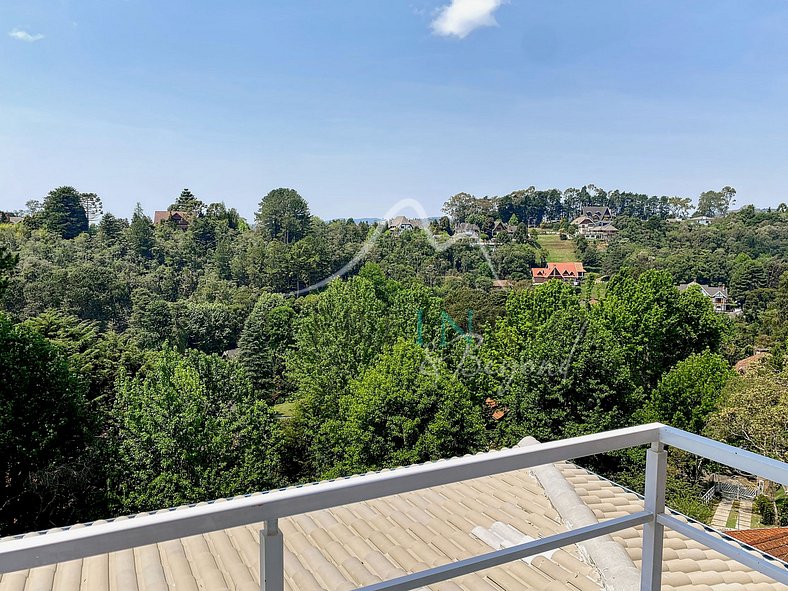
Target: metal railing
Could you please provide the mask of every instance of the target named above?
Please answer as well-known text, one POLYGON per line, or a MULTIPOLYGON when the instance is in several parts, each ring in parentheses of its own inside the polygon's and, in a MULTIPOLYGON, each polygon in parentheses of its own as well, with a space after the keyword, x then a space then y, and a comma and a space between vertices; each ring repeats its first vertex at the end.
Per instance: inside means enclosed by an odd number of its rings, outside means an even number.
POLYGON ((641 591, 656 591, 661 588, 663 537, 665 526, 784 584, 788 584, 788 570, 779 561, 771 561, 681 520, 665 511, 666 444, 784 485, 788 484, 788 464, 656 423, 531 446, 491 452, 269 492, 263 494, 147 515, 33 536, 0 541, 0 573, 17 571, 264 521, 260 536, 260 582, 262 591, 280 591, 284 588, 283 537, 277 519, 309 512, 431 487, 648 444, 644 511, 564 532, 544 538, 363 587, 360 591, 407 591, 639 525, 644 525, 641 579, 641 591))

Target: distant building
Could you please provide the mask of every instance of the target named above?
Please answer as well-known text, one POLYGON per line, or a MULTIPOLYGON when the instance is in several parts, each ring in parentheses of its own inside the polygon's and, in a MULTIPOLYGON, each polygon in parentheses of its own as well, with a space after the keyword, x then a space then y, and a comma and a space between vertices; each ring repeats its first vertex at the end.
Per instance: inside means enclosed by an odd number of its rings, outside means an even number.
POLYGON ((23 217, 13 215, 9 213, 1 212, 0 210, 0 223, 6 223, 15 224, 20 223, 23 219, 23 217))
POLYGON ((181 211, 156 211, 154 215, 154 224, 158 224, 169 221, 173 222, 180 230, 186 230, 189 226, 192 216, 189 212, 181 211))
POLYGON ((579 285, 585 274, 585 270, 581 262, 569 262, 567 263, 547 263, 546 267, 531 268, 532 276, 534 285, 542 284, 552 279, 559 279, 565 282, 575 285, 579 285))
POLYGON ((578 233, 588 239, 610 241, 619 231, 611 222, 612 217, 609 208, 583 208, 589 210, 604 210, 591 212, 597 217, 592 217, 586 214, 581 215, 574 219, 571 223, 578 227, 578 233))
POLYGON ((580 234, 588 239, 595 240, 601 240, 608 242, 614 237, 616 236, 619 230, 610 223, 604 223, 602 224, 596 224, 585 226, 580 228, 580 234))
POLYGON ((604 206, 581 206, 581 217, 584 216, 589 218, 594 222, 611 222, 616 216, 615 212, 610 207, 604 206))
POLYGON ((512 235, 516 232, 517 226, 513 224, 507 224, 499 220, 495 222, 492 231, 492 236, 494 237, 500 234, 505 234, 512 235))
POLYGON ((695 216, 697 217, 692 217, 685 220, 687 224, 695 225, 708 226, 716 218, 705 216, 695 216))
POLYGON ((480 235, 480 229, 478 225, 469 223, 459 223, 455 225, 454 232, 454 236, 465 237, 474 239, 478 239, 480 235))
POLYGON ((398 231, 406 231, 413 230, 416 226, 414 223, 414 221, 404 216, 400 215, 388 221, 388 226, 390 230, 398 231))
POLYGON ((728 304, 729 298, 727 288, 724 286, 710 286, 698 283, 694 281, 689 283, 680 284, 678 288, 681 292, 686 291, 690 286, 697 285, 705 295, 712 300, 715 312, 724 313, 728 311, 728 304))

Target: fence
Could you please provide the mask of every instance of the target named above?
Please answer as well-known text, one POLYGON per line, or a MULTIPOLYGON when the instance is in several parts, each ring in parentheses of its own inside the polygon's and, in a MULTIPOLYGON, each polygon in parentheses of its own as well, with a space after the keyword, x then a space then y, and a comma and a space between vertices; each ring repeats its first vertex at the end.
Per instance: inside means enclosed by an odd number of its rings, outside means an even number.
POLYGON ((22 537, 0 542, 0 572, 12 572, 264 521, 260 537, 261 591, 280 591, 284 588, 283 537, 278 525, 278 519, 299 514, 450 483, 642 445, 650 445, 647 455, 644 511, 613 519, 364 587, 360 591, 407 591, 643 524, 643 542, 641 591, 658 591, 661 586, 663 538, 664 527, 672 529, 784 584, 788 584, 788 571, 781 564, 752 554, 740 545, 730 543, 665 512, 666 446, 671 446, 784 485, 788 484, 788 464, 777 461, 660 424, 651 424, 531 446, 499 451, 270 492, 266 494, 121 520, 30 537, 22 537))

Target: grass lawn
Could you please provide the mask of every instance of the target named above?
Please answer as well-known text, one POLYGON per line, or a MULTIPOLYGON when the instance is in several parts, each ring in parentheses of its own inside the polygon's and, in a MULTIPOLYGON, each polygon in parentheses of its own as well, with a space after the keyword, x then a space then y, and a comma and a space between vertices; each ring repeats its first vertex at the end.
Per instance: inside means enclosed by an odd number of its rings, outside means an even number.
POLYGON ((569 239, 561 241, 558 234, 539 234, 538 239, 539 244, 548 252, 547 262, 574 262, 578 260, 575 250, 575 245, 574 241, 569 239))
POLYGON ((278 414, 280 419, 287 419, 292 418, 296 402, 286 402, 279 404, 273 406, 272 409, 278 414))
POLYGON ((732 507, 727 519, 726 524, 726 528, 731 529, 737 528, 738 526, 737 522, 739 513, 740 504, 738 500, 733 502, 732 507))

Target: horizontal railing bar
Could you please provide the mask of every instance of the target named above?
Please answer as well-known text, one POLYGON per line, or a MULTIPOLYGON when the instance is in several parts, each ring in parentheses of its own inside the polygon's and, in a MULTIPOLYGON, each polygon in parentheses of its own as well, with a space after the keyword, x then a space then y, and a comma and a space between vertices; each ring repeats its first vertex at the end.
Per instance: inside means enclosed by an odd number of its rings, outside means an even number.
POLYGON ((712 535, 707 532, 668 514, 659 514, 656 519, 665 526, 699 543, 728 557, 781 583, 788 585, 788 570, 783 566, 752 554, 745 549, 738 545, 712 535))
POLYGON ((752 474, 760 476, 768 480, 788 486, 788 464, 697 435, 692 434, 667 426, 661 426, 660 431, 660 441, 663 443, 743 471, 752 474))
POLYGON ((309 512, 431 487, 647 444, 658 440, 661 424, 655 423, 531 446, 484 453, 298 487, 272 491, 264 494, 146 515, 36 536, 0 541, 0 573, 10 572, 112 552, 309 512))
POLYGON ((575 529, 489 553, 458 561, 430 569, 366 586, 355 591, 408 591, 490 568, 594 538, 641 525, 652 519, 653 515, 645 510, 644 511, 575 529))

